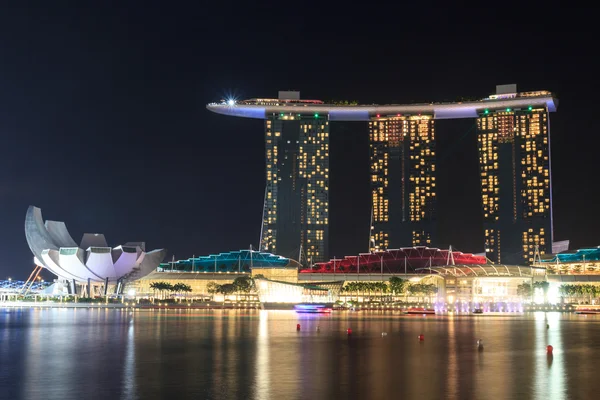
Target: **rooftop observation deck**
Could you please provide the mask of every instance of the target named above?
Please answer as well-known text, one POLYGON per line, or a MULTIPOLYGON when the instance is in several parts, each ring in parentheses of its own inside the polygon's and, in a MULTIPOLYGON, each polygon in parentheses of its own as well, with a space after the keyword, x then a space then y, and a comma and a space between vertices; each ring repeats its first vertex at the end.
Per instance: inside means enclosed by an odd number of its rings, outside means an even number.
POLYGON ((207 110, 220 114, 238 117, 258 119, 265 119, 274 114, 280 114, 292 116, 306 115, 327 118, 331 121, 366 121, 378 117, 390 117, 408 115, 432 115, 434 119, 447 119, 476 118, 487 111, 524 109, 529 110, 537 108, 544 108, 551 112, 556 112, 558 105, 558 99, 550 92, 544 91, 492 95, 487 98, 473 101, 455 102, 408 104, 389 104, 385 105, 371 104, 347 105, 327 104, 319 100, 279 99, 263 99, 257 98, 243 101, 225 100, 207 105, 207 110))

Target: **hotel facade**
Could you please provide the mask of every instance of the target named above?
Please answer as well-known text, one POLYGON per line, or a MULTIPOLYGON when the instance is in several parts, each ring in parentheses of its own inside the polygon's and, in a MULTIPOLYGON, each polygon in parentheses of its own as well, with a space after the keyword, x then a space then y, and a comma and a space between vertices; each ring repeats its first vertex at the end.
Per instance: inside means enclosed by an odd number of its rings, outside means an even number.
POLYGON ((541 254, 551 253, 553 240, 552 219, 549 113, 556 111, 559 102, 551 92, 543 91, 518 93, 515 85, 500 85, 495 94, 478 101, 400 105, 335 105, 316 100, 301 100, 298 92, 280 92, 277 99, 230 100, 207 105, 209 110, 220 114, 265 120, 266 170, 266 186, 260 249, 307 263, 321 262, 328 259, 329 187, 329 141, 330 123, 338 121, 367 121, 370 151, 371 223, 369 236, 369 251, 376 252, 408 246, 437 246, 436 207, 437 200, 435 119, 473 118, 477 124, 482 209, 485 237, 481 240, 487 256, 492 262, 518 264, 533 262, 536 250, 541 254))

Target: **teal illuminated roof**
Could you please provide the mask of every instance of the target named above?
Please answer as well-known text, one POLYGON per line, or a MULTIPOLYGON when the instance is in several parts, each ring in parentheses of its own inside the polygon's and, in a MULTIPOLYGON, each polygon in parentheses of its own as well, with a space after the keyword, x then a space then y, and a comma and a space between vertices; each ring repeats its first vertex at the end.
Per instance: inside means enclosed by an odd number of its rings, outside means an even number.
POLYGON ((547 259, 542 259, 541 262, 546 263, 569 263, 589 261, 600 261, 600 247, 595 248, 589 248, 579 249, 572 253, 560 253, 555 255, 551 258, 547 259))
MULTIPOLYGON (((251 269, 262 268, 283 268, 289 265, 291 261, 287 258, 265 252, 246 250, 239 250, 230 252, 190 258, 185 260, 180 260, 173 262, 161 263, 159 268, 165 271, 210 272, 250 272, 251 269)), ((293 269, 297 266, 289 266, 293 269)))

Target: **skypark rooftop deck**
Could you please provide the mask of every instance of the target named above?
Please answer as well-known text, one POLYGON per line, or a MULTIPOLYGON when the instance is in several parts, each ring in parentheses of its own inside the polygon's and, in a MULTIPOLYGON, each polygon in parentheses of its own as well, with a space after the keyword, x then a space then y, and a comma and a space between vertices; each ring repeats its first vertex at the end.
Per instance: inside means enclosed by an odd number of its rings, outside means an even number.
POLYGON ((241 101, 225 100, 219 103, 212 103, 207 105, 207 110, 220 114, 239 117, 259 119, 265 119, 274 114, 293 117, 303 115, 313 116, 317 118, 327 118, 331 121, 364 121, 379 117, 388 117, 425 114, 432 115, 434 119, 446 119, 477 118, 480 114, 497 110, 512 110, 516 109, 531 110, 535 108, 544 108, 551 112, 555 112, 558 105, 558 99, 551 93, 547 91, 530 92, 494 95, 481 100, 460 102, 440 103, 385 105, 372 104, 368 105, 343 105, 325 104, 318 100, 260 99, 253 99, 241 101))

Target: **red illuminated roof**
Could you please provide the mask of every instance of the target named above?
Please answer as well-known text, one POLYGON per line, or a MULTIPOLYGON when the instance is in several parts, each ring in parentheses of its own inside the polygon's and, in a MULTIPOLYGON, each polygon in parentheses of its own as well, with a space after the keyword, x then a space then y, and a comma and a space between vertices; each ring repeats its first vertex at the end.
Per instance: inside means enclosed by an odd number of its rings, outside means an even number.
MULTIPOLYGON (((414 272, 420 268, 453 264, 470 265, 480 265, 488 263, 486 257, 472 254, 426 247, 411 247, 374 253, 366 253, 355 256, 347 256, 342 259, 337 259, 315 264, 313 268, 300 270, 300 273, 379 273, 383 270, 384 273, 395 273, 414 272)), ((426 271, 417 271, 421 273, 429 273, 426 271)))

